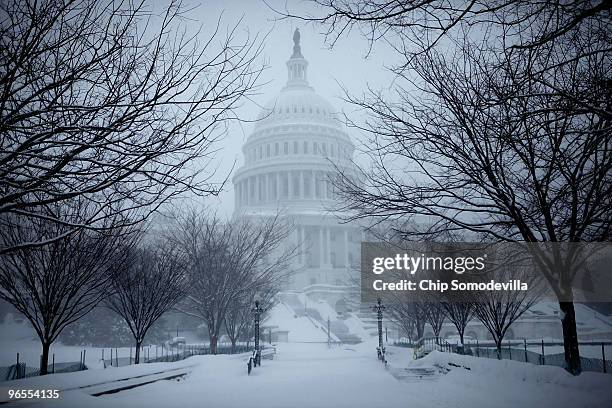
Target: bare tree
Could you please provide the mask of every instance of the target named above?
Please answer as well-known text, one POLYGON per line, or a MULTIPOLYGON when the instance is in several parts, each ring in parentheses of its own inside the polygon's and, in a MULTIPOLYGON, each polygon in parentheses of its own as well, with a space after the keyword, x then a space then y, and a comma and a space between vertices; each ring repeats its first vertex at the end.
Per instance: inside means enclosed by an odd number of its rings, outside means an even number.
MULTIPOLYGON (((370 114, 370 119, 358 126, 372 135, 367 143, 374 165, 372 170, 363 170, 358 184, 352 177, 343 177, 338 187, 345 199, 346 209, 357 215, 353 218, 384 219, 402 217, 412 220, 412 228, 402 232, 412 239, 431 239, 447 233, 465 232, 491 241, 562 242, 609 241, 612 222, 612 158, 610 142, 610 101, 609 60, 600 57, 596 47, 591 58, 581 58, 573 64, 562 64, 569 54, 582 55, 595 46, 586 39, 575 38, 573 47, 552 43, 522 52, 485 48, 467 41, 456 54, 428 52, 412 60, 410 73, 402 76, 405 87, 398 87, 393 98, 371 91, 368 100, 350 99, 370 114)), ((580 366, 572 288, 575 272, 570 259, 542 261, 542 272, 557 295, 564 318, 562 322, 567 366, 572 373, 580 373, 580 366)))
MULTIPOLYGON (((575 0, 563 2, 548 1, 536 2, 525 0, 513 1, 499 0, 456 3, 440 0, 426 0, 386 1, 370 0, 356 2, 349 0, 310 0, 317 8, 315 15, 302 15, 294 13, 290 9, 281 10, 268 6, 283 18, 294 18, 313 23, 322 28, 329 44, 333 46, 339 38, 355 27, 369 40, 372 47, 377 42, 384 39, 401 53, 412 57, 440 46, 445 46, 445 39, 463 34, 466 27, 481 29, 493 26, 520 37, 520 41, 510 43, 506 46, 518 49, 534 48, 573 34, 594 21, 600 24, 600 29, 605 30, 609 20, 609 6, 605 1, 575 0)), ((590 38, 594 41, 606 42, 605 37, 590 38)))
MULTIPOLYGON (((40 207, 78 197, 89 202, 93 210, 79 224, 51 213, 46 218, 78 228, 101 228, 100 219, 130 213, 132 217, 123 219, 125 224, 139 222, 167 201, 186 191, 200 195, 218 194, 227 177, 214 180, 214 169, 210 166, 217 142, 224 134, 228 120, 237 119, 235 109, 255 88, 262 67, 255 64, 262 46, 259 38, 239 38, 236 25, 222 35, 218 20, 204 36, 202 29, 190 32, 181 25, 186 12, 179 1, 171 1, 160 15, 155 15, 146 1, 135 2, 83 0, 39 1, 18 0, 1 3, 0 10, 0 213, 40 218, 40 207), (134 218, 134 209, 139 209, 140 217, 134 218)), ((44 244, 39 239, 24 243, 15 242, 11 248, 0 248, 2 252, 24 245, 44 244)))
POLYGON ((539 273, 527 265, 525 257, 521 254, 505 254, 503 248, 492 268, 487 274, 486 279, 492 279, 498 282, 506 281, 510 278, 519 280, 528 285, 528 290, 490 290, 465 292, 471 298, 474 314, 482 323, 490 333, 496 345, 499 359, 501 356, 502 342, 510 326, 538 301, 542 299, 544 279, 539 273))
POLYGON ((446 319, 446 310, 440 302, 427 302, 423 304, 422 303, 421 307, 425 316, 426 321, 431 326, 436 342, 439 342, 440 333, 444 322, 446 319))
POLYGON ((404 294, 385 293, 385 300, 386 312, 392 321, 402 329, 410 341, 420 341, 424 335, 425 324, 427 323, 427 313, 423 303, 417 300, 410 298, 404 294))
POLYGON ((119 315, 125 321, 135 340, 135 365, 140 363, 140 349, 148 331, 159 318, 174 307, 185 295, 188 281, 183 260, 178 250, 169 242, 158 242, 149 243, 146 247, 136 247, 129 250, 124 268, 115 275, 112 281, 112 294, 107 301, 108 307, 119 315))
MULTIPOLYGON (((302 17, 279 9, 282 18, 296 18, 323 24, 331 44, 355 26, 375 45, 381 41, 395 49, 399 61, 391 68, 397 75, 391 95, 370 89, 363 97, 346 97, 369 114, 361 126, 372 135, 365 148, 371 152, 375 163, 373 171, 364 171, 359 178, 366 181, 363 185, 345 180, 342 190, 352 203, 347 207, 361 210, 357 217, 430 218, 429 227, 410 232, 409 236, 431 239, 450 231, 473 231, 497 241, 557 242, 610 241, 611 207, 610 102, 610 18, 608 2, 581 0, 558 2, 503 1, 455 3, 437 0, 415 1, 380 1, 314 0, 322 14, 302 17)), ((570 264, 551 266, 553 261, 547 258, 544 274, 559 297, 567 368, 576 375, 581 371, 571 285, 574 273, 570 264)))
POLYGON ((474 315, 474 304, 469 301, 454 301, 452 302, 442 302, 442 306, 446 312, 446 316, 456 328, 460 338, 461 345, 464 345, 464 334, 468 323, 470 322, 474 315))
POLYGON ((178 232, 175 237, 185 251, 189 263, 190 287, 186 299, 177 307, 184 313, 204 320, 208 328, 212 354, 216 353, 216 347, 222 325, 229 310, 235 303, 248 298, 252 294, 270 287, 275 280, 282 280, 290 273, 289 264, 297 248, 284 248, 285 240, 290 232, 289 228, 276 217, 255 222, 240 220, 224 223, 215 217, 210 217, 192 211, 178 221, 178 232))
MULTIPOLYGON (((40 375, 47 374, 49 353, 50 346, 67 326, 76 321, 89 312, 109 294, 112 278, 121 267, 123 258, 121 242, 126 242, 129 238, 124 234, 114 233, 110 225, 103 226, 107 232, 103 234, 83 229, 67 234, 69 227, 41 218, 20 217, 4 214, 0 228, 0 238, 3 245, 11 246, 23 242, 32 242, 39 239, 46 240, 56 237, 60 237, 43 246, 19 249, 3 255, 0 259, 0 298, 8 302, 28 319, 41 341, 42 353, 40 368, 40 375)), ((76 208, 64 207, 60 209, 55 208, 53 213, 60 213, 64 219, 80 223, 87 213, 84 205, 76 208)))
POLYGON ((260 299, 260 306, 263 310, 262 314, 260 318, 264 321, 267 314, 274 305, 274 297, 279 289, 277 285, 271 285, 267 287, 261 287, 256 291, 249 291, 244 293, 243 296, 234 298, 228 307, 224 320, 224 326, 231 343, 232 353, 235 352, 237 342, 240 338, 249 340, 254 329, 253 325, 254 323, 253 309, 255 296, 258 295, 260 299))
POLYGON ((236 349, 236 345, 240 338, 244 338, 250 333, 253 322, 253 314, 252 309, 254 292, 252 296, 235 297, 230 303, 224 318, 224 326, 231 343, 231 352, 235 353, 236 349))

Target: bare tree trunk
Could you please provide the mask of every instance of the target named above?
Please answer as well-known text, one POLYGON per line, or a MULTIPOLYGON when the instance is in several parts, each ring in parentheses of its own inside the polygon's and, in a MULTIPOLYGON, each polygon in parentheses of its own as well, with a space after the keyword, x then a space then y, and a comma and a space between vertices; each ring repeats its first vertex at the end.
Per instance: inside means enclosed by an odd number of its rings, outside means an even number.
POLYGON ((502 359, 501 355, 502 351, 502 345, 503 337, 499 336, 496 336, 495 338, 496 350, 498 359, 500 360, 502 359))
POLYGON ((209 335, 210 341, 210 353, 214 355, 218 354, 217 353, 217 348, 218 338, 217 334, 210 333, 209 335))
POLYGON ((417 338, 417 339, 421 339, 423 337, 424 333, 425 320, 417 318, 415 326, 416 326, 417 338))
POLYGON ((564 342, 565 361, 567 370, 574 375, 581 373, 581 362, 579 352, 579 348, 577 332, 575 311, 573 302, 559 302, 560 308, 563 313, 562 326, 564 342))
POLYGON ((42 341, 42 352, 39 370, 40 371, 40 375, 44 375, 48 374, 48 366, 49 352, 51 343, 50 342, 42 341))
POLYGON ((136 348, 135 353, 134 364, 139 364, 140 360, 140 353, 142 342, 142 340, 137 340, 136 343, 136 348))

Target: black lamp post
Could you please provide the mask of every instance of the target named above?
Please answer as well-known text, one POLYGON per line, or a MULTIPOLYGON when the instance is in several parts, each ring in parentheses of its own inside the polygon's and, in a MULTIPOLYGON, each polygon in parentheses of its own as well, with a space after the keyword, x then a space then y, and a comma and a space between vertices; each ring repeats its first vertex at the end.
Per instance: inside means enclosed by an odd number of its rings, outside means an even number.
POLYGON ((377 354, 379 359, 385 362, 385 349, 383 343, 383 329, 382 331, 383 312, 386 307, 382 303, 381 298, 377 298, 377 304, 373 308, 374 311, 377 312, 378 330, 378 338, 379 342, 377 349, 377 354))
POLYGON ((261 313, 265 310, 260 307, 260 298, 257 294, 254 299, 255 305, 252 311, 254 314, 254 326, 255 334, 254 332, 255 352, 254 350, 255 358, 254 365, 259 367, 260 363, 260 347, 259 343, 260 339, 260 319, 261 313))

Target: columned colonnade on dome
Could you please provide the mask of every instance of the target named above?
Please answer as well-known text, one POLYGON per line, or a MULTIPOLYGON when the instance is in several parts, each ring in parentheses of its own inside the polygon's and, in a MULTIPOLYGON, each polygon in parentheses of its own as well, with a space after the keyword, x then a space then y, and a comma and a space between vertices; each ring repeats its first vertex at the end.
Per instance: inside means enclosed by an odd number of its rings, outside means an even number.
POLYGON ((269 203, 281 200, 289 200, 293 199, 300 200, 310 199, 323 200, 334 200, 333 188, 330 181, 331 173, 326 171, 312 170, 282 170, 280 171, 271 171, 260 174, 245 177, 240 180, 235 182, 235 193, 236 207, 255 205, 269 203))

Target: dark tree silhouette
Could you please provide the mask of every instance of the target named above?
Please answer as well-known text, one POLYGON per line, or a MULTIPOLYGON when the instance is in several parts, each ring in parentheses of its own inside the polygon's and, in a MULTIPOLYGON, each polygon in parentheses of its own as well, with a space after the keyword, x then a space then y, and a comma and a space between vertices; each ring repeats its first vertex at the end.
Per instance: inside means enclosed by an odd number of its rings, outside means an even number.
POLYGON ((473 291, 468 293, 473 309, 474 316, 480 320, 490 334, 495 342, 499 359, 501 359, 502 342, 510 326, 541 298, 543 293, 543 277, 529 268, 525 268, 521 260, 509 259, 504 256, 504 262, 494 266, 494 273, 489 272, 487 278, 491 278, 497 281, 503 281, 509 278, 518 279, 528 284, 529 289, 524 291, 519 290, 503 291, 490 290, 484 291, 473 291))
MULTIPOLYGON (((260 298, 260 304, 263 311, 261 317, 261 321, 265 320, 267 314, 275 304, 275 300, 274 296, 278 293, 279 289, 276 285, 266 287, 262 286, 257 290, 246 292, 240 297, 235 298, 231 301, 224 319, 224 326, 231 343, 232 352, 235 352, 236 344, 239 339, 245 339, 248 341, 252 336, 254 329, 254 316, 252 310, 254 306, 254 299, 257 294, 260 298)), ((269 282, 274 284, 279 282, 269 282)))
MULTIPOLYGON (((402 232, 411 239, 434 239, 445 234, 463 232, 491 241, 559 242, 609 241, 612 218, 612 158, 610 142, 610 100, 609 60, 601 57, 597 43, 589 43, 587 38, 572 38, 573 46, 553 42, 521 52, 486 47, 466 41, 456 53, 441 54, 431 51, 414 58, 410 64, 411 70, 401 75, 404 86, 397 86, 395 95, 388 96, 372 91, 365 100, 354 98, 349 99, 371 115, 364 124, 353 124, 368 132, 370 137, 366 144, 374 166, 360 175, 358 183, 350 177, 341 177, 337 187, 345 199, 345 209, 355 214, 354 218, 383 219, 402 217, 412 220, 413 228, 402 232), (574 64, 563 63, 572 52, 577 58, 574 64)), ((564 318, 562 322, 567 366, 572 373, 580 373, 580 362, 571 284, 576 271, 570 259, 549 259, 542 261, 542 272, 557 295, 564 318)))
POLYGON ((135 364, 139 364, 142 343, 148 331, 163 315, 174 307, 185 296, 188 281, 185 269, 185 263, 179 251, 168 242, 152 242, 143 247, 130 249, 126 257, 125 267, 115 275, 112 281, 112 294, 107 301, 108 307, 119 315, 125 321, 135 340, 135 364))
POLYGON ((447 319, 455 326, 459 335, 461 344, 464 345, 464 336, 467 325, 470 322, 474 315, 474 303, 467 301, 454 301, 452 302, 443 302, 442 306, 445 310, 447 319))
MULTIPOLYGON (((109 294, 113 277, 122 266, 123 250, 121 243, 128 242, 130 238, 126 234, 115 231, 107 223, 104 234, 85 229, 69 233, 70 227, 46 219, 42 217, 18 218, 12 215, 3 215, 0 227, 0 239, 3 245, 11 246, 24 242, 32 242, 39 239, 51 241, 47 245, 28 248, 22 247, 0 257, 0 297, 18 310, 31 324, 41 341, 42 351, 40 375, 48 374, 49 347, 66 327, 88 313, 109 294)), ((87 213, 84 205, 76 208, 55 208, 54 213, 59 214, 65 219, 77 223, 82 222, 87 213)))
MULTIPOLYGON (((296 18, 322 24, 331 44, 355 26, 369 39, 372 47, 382 40, 397 52, 398 60, 391 68, 397 74, 391 95, 371 90, 362 97, 346 97, 363 110, 367 119, 359 126, 371 134, 365 148, 373 155, 375 169, 362 172, 363 185, 344 179, 340 188, 350 203, 347 207, 360 213, 356 218, 430 218, 429 227, 407 232, 412 238, 433 239, 448 232, 466 231, 481 234, 490 240, 540 242, 610 241, 611 213, 610 103, 612 91, 610 76, 610 7, 608 2, 580 0, 565 2, 493 1, 456 4, 437 0, 415 1, 383 1, 313 0, 320 7, 318 16, 298 16, 286 10, 277 10, 283 18, 296 18)), ((567 368, 576 375, 581 371, 571 284, 574 274, 571 262, 552 269, 552 259, 546 259, 543 273, 559 298, 567 368)))
MULTIPOLYGON (((211 162, 228 120, 237 119, 235 109, 255 88, 262 67, 256 64, 261 44, 258 38, 238 39, 235 26, 225 34, 220 33, 219 22, 205 38, 200 30, 189 32, 181 24, 186 12, 179 1, 171 1, 160 15, 154 15, 145 2, 124 2, 88 0, 32 1, 19 0, 1 3, 0 10, 0 213, 40 218, 40 207, 78 197, 92 206, 89 217, 77 225, 74 221, 48 214, 46 218, 78 228, 101 228, 100 218, 110 217, 118 221, 117 214, 131 214, 123 223, 135 223, 144 219, 165 202, 186 191, 199 195, 218 194, 227 176, 216 180, 211 162)), ((15 242, 13 246, 45 244, 36 240, 26 243, 15 242)), ((12 249, 0 247, 0 253, 12 249)))
POLYGON ((241 303, 246 307, 244 301, 257 292, 272 288, 278 288, 278 282, 282 282, 291 272, 289 266, 298 248, 287 247, 285 241, 291 230, 279 217, 251 221, 240 219, 225 223, 215 217, 192 211, 179 218, 174 239, 186 253, 190 283, 186 298, 177 308, 184 313, 204 320, 208 328, 212 354, 216 353, 216 347, 222 326, 229 311, 241 303))
POLYGON ((425 315, 425 320, 432 328, 433 333, 436 338, 436 341, 439 341, 440 334, 443 324, 446 319, 446 310, 440 302, 427 302, 421 305, 421 307, 425 315))

